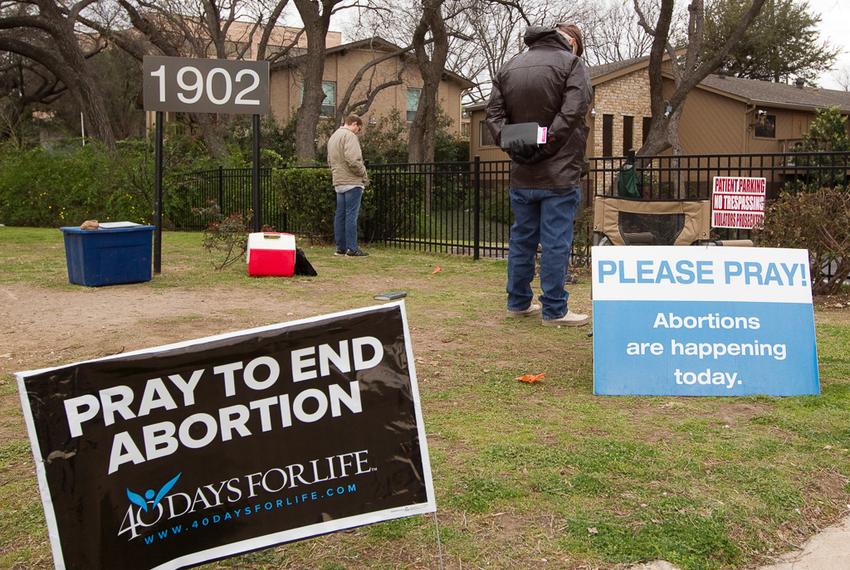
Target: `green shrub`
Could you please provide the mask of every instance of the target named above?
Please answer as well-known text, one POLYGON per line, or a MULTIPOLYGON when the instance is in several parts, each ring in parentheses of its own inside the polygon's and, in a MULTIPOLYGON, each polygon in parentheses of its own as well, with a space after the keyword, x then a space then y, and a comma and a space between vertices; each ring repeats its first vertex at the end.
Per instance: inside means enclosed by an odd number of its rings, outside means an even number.
MULTIPOLYGON (((203 233, 202 247, 210 254, 213 265, 220 270, 244 258, 247 251, 248 239, 253 213, 250 209, 247 213, 234 212, 226 216, 222 214, 217 203, 207 208, 196 209, 198 215, 210 221, 203 233)), ((264 226, 263 231, 269 231, 264 226)))
POLYGON ((336 197, 332 186, 330 170, 326 168, 288 168, 275 170, 272 176, 272 192, 286 215, 283 230, 307 236, 312 240, 323 242, 333 240, 333 222, 336 205, 336 197))
POLYGON ((407 124, 402 119, 398 110, 394 108, 388 115, 379 117, 374 125, 366 125, 360 138, 361 147, 364 159, 369 163, 402 163, 407 162, 408 155, 407 134, 407 124))
POLYGON ((847 118, 837 106, 818 110, 815 117, 797 150, 804 152, 819 152, 824 154, 797 155, 792 158, 793 165, 802 171, 798 178, 785 184, 785 190, 791 192, 804 192, 814 188, 832 187, 844 185, 847 181, 847 156, 842 154, 850 150, 850 138, 847 133, 847 118))
POLYGON ((425 191, 424 176, 408 172, 404 169, 395 169, 370 172, 371 184, 364 195, 360 218, 361 234, 365 241, 380 241, 403 237, 409 237, 415 234, 416 221, 424 218, 425 191))
POLYGON ((40 148, 5 153, 0 166, 0 222, 10 225, 43 226, 77 225, 86 219, 148 221, 150 214, 150 208, 144 197, 134 193, 127 183, 128 163, 120 154, 111 155, 98 145, 91 144, 58 151, 50 151, 40 148))
MULTIPOLYGON (((125 220, 149 224, 153 218, 154 184, 153 146, 147 140, 130 140, 121 142, 115 151, 110 151, 97 144, 60 146, 52 149, 37 148, 23 149, 8 145, 0 149, 0 223, 8 225, 53 227, 65 225, 77 225, 88 218, 103 221, 125 220)), ((163 225, 167 228, 175 228, 174 220, 186 219, 193 206, 203 202, 198 185, 181 184, 186 172, 212 167, 211 162, 202 144, 195 138, 178 134, 171 129, 165 141, 164 160, 163 225)))
POLYGON ((809 250, 812 293, 816 295, 836 294, 850 274, 850 192, 845 188, 833 188, 821 188, 815 191, 796 193, 783 192, 777 200, 767 206, 763 226, 754 232, 754 239, 757 244, 774 247, 800 248, 809 250))
MULTIPOLYGON (((333 225, 336 208, 336 194, 333 189, 330 170, 326 168, 287 168, 273 171, 271 190, 286 215, 286 221, 283 230, 304 235, 315 241, 328 242, 333 239, 333 225)), ((410 225, 418 216, 423 200, 422 177, 397 170, 393 171, 382 170, 378 172, 370 172, 371 182, 364 191, 359 217, 359 235, 363 241, 378 241, 410 234, 410 225)))
POLYGON ((511 225, 514 220, 512 211, 510 207, 510 198, 508 186, 494 185, 491 189, 487 190, 483 189, 480 204, 482 214, 485 219, 504 224, 511 225))

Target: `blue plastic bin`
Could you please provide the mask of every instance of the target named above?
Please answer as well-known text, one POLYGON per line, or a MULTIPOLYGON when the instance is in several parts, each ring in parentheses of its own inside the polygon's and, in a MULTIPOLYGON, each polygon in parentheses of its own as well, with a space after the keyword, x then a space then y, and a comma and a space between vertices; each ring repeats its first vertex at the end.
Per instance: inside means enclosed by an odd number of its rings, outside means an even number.
POLYGON ((154 226, 141 225, 130 227, 90 230, 82 230, 77 227, 61 227, 64 237, 69 283, 89 286, 100 286, 151 281, 152 272, 152 243, 154 226))

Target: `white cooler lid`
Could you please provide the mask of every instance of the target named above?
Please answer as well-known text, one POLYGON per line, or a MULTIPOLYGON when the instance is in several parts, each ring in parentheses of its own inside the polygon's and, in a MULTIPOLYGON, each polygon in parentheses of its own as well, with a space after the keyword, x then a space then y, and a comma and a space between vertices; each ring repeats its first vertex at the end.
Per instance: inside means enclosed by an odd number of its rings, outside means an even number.
POLYGON ((294 251, 296 248, 295 238, 294 234, 269 232, 257 232, 255 233, 250 233, 248 237, 247 257, 246 261, 250 262, 250 253, 252 249, 269 250, 279 250, 294 251))

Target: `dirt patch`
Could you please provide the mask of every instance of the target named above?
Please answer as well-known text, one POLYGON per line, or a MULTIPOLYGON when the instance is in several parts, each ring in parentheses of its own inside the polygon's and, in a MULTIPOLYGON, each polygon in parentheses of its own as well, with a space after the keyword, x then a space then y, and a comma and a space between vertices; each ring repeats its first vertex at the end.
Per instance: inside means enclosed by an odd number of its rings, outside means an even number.
POLYGON ((842 291, 833 295, 825 296, 815 296, 813 299, 813 304, 819 309, 829 310, 830 309, 845 309, 850 308, 850 290, 842 291))
POLYGON ((0 295, 6 302, 6 314, 1 333, 9 350, 0 364, 4 373, 27 367, 51 365, 84 355, 89 358, 133 350, 165 343, 220 333, 231 329, 233 325, 242 328, 303 317, 317 312, 318 307, 303 300, 288 303, 269 291, 258 291, 248 295, 235 295, 230 289, 180 290, 156 290, 140 285, 74 290, 33 289, 16 285, 2 285, 0 295))

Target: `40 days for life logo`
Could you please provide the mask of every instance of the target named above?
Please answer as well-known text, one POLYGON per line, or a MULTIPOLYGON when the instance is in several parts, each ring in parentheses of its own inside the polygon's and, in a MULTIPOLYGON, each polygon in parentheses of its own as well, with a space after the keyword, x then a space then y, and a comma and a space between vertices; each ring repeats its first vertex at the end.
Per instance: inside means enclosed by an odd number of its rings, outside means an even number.
POLYGON ((130 502, 140 507, 144 512, 148 512, 150 503, 150 508, 157 508, 160 502, 177 482, 183 473, 179 473, 168 481, 157 491, 153 489, 148 489, 143 496, 128 489, 126 489, 127 496, 130 502))
POLYGON ((332 498, 357 492, 356 478, 378 470, 369 465, 367 449, 313 460, 306 464, 295 464, 272 468, 264 472, 249 473, 214 483, 201 485, 193 490, 173 490, 183 473, 178 473, 158 490, 148 488, 143 495, 126 488, 126 493, 130 503, 116 535, 132 540, 142 536, 149 545, 157 535, 161 539, 187 531, 191 528, 206 527, 210 524, 219 524, 265 512, 302 505, 309 502, 332 498), (341 479, 355 482, 334 483, 341 479), (183 524, 179 526, 171 526, 178 522, 183 524), (156 532, 164 527, 164 532, 156 532), (145 538, 145 533, 153 533, 145 538))

